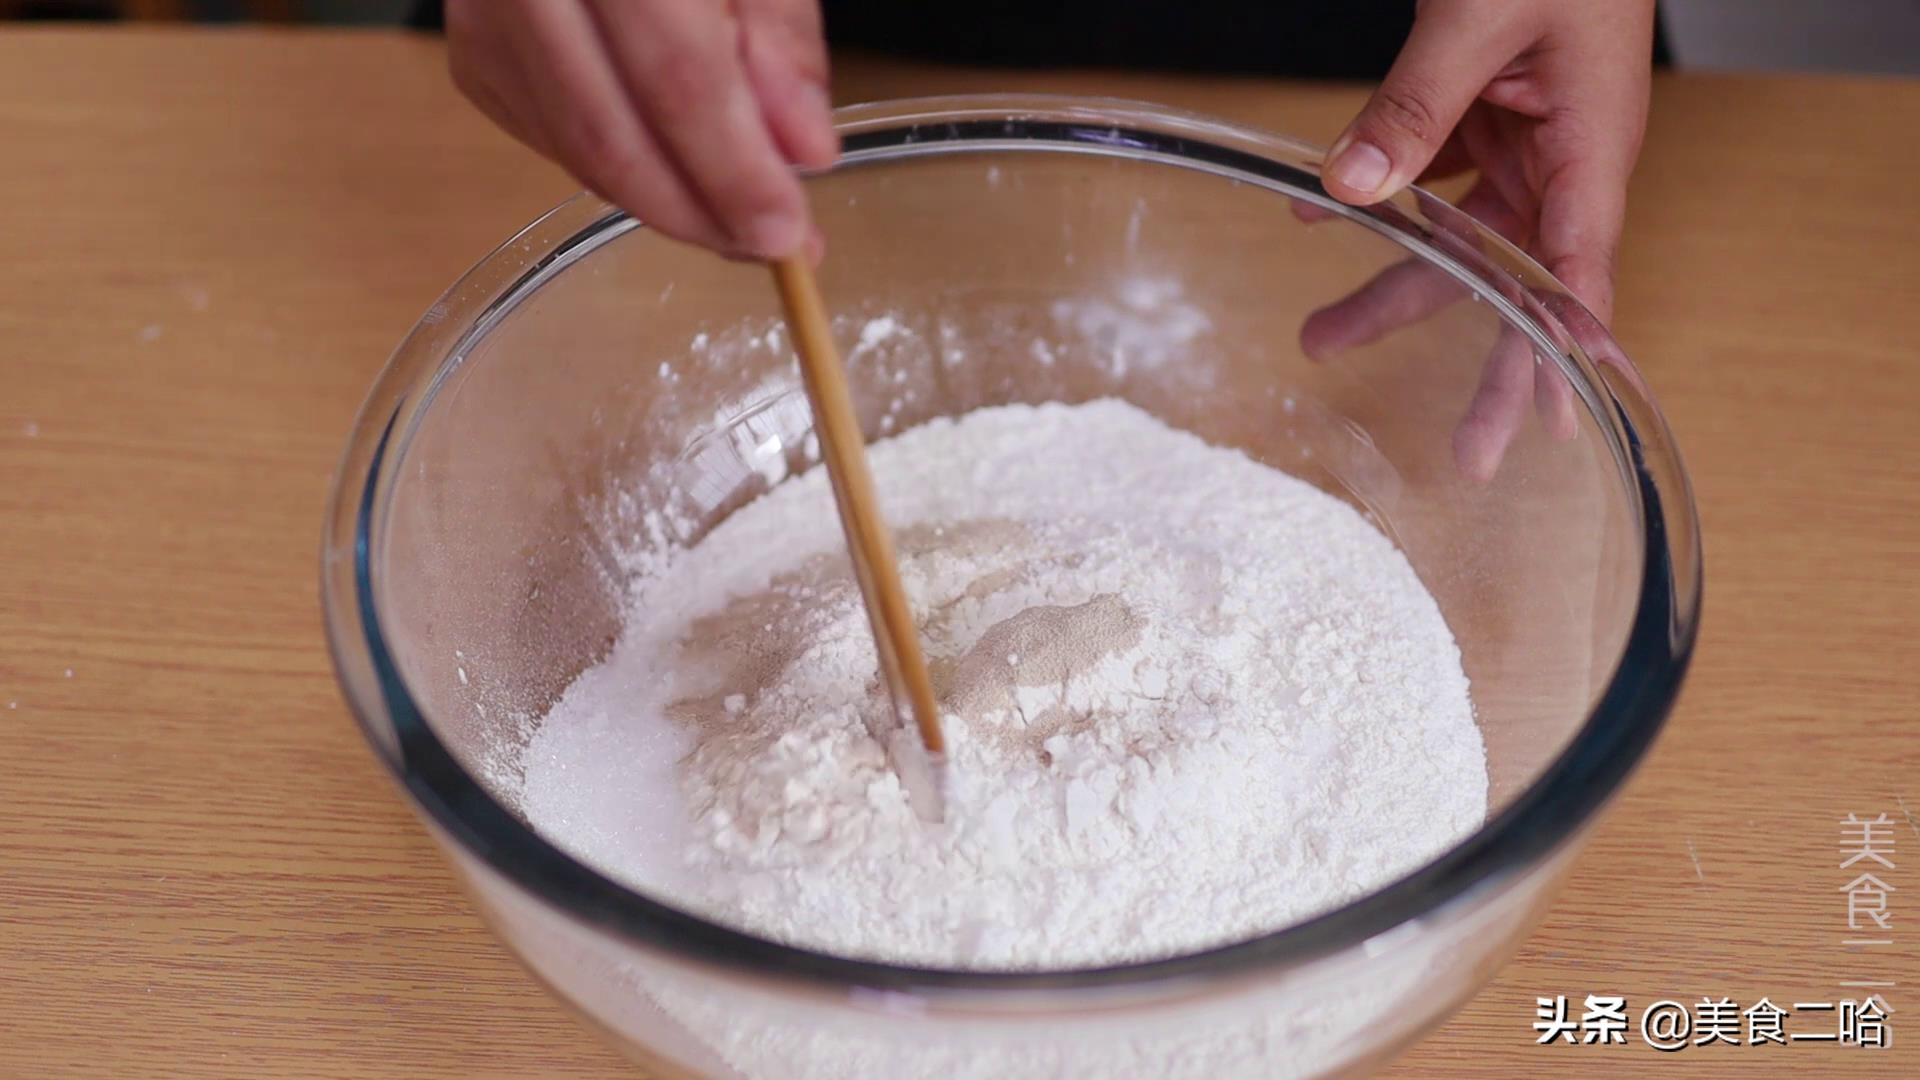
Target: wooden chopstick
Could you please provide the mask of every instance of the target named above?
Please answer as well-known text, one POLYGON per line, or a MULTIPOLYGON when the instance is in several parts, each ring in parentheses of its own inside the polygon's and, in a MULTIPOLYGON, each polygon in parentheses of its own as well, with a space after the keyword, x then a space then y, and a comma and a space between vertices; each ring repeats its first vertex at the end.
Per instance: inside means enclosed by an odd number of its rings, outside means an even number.
POLYGON ((865 440, 857 422, 844 371, 812 269, 801 255, 776 260, 771 264, 814 415, 817 433, 854 567, 871 622, 884 676, 896 713, 910 712, 928 757, 933 783, 931 815, 937 821, 944 815, 945 745, 937 707, 915 622, 900 579, 890 533, 881 515, 867 461, 865 440))

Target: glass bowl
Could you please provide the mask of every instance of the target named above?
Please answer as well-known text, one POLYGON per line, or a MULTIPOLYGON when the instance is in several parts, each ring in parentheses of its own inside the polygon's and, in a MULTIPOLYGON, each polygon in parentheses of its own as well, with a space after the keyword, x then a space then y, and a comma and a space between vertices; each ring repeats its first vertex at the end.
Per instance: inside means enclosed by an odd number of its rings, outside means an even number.
POLYGON ((1673 703, 1695 638, 1701 585, 1696 515, 1683 466, 1655 405, 1614 341, 1544 270, 1444 201, 1416 190, 1370 210, 1337 205, 1322 190, 1312 146, 1153 105, 1065 98, 981 96, 860 106, 840 113, 845 158, 808 187, 831 249, 820 271, 869 438, 991 404, 1115 396, 1347 499, 1397 542, 1437 602, 1460 646, 1489 760, 1486 824, 1415 872, 1309 921, 1189 955, 1093 969, 1011 973, 914 968, 829 955, 756 937, 655 901, 578 862, 528 827, 515 804, 519 749, 559 692, 614 641, 625 584, 615 553, 687 542, 806 462, 808 418, 767 272, 674 244, 589 195, 566 201, 484 259, 424 315, 376 383, 349 439, 325 527, 322 584, 328 635, 344 697, 497 933, 556 993, 662 1076, 1315 1076, 1363 1070, 1390 1057, 1482 986, 1527 932, 1603 808, 1648 748, 1673 703), (881 316, 896 322, 885 349, 860 347, 859 328, 881 316))

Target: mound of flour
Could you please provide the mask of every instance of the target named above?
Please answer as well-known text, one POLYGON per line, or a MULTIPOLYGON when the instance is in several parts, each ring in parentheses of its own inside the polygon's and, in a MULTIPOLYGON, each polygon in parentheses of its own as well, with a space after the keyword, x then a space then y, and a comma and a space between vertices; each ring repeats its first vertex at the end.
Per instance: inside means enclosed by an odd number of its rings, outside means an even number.
POLYGON ((639 582, 612 655, 577 680, 545 718, 526 751, 522 805, 536 829, 601 870, 690 911, 781 941, 857 957, 1001 971, 1094 965, 1180 953, 1277 929, 1361 895, 1431 858, 1482 822, 1488 777, 1457 648, 1436 606, 1396 547, 1349 506, 1301 481, 1166 426, 1133 406, 1109 399, 1077 406, 999 407, 929 424, 873 446, 871 459, 942 702, 954 777, 945 825, 917 818, 868 725, 886 712, 867 621, 846 558, 826 478, 819 468, 781 484, 639 582))

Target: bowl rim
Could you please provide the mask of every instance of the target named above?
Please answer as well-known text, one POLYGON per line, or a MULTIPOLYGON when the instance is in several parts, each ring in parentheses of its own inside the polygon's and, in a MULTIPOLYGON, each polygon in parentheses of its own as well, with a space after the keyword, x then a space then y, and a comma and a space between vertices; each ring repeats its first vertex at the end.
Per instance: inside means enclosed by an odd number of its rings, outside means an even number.
POLYGON ((334 483, 322 553, 321 589, 327 638, 342 691, 369 742, 433 829, 524 892, 575 920, 641 947, 718 968, 838 990, 860 988, 953 998, 1015 992, 1140 988, 1297 967, 1369 943, 1504 885, 1542 864, 1594 818, 1642 760, 1675 702, 1697 638, 1702 579, 1697 522, 1689 481, 1664 422, 1618 345, 1548 272, 1489 229, 1418 188, 1376 207, 1351 208, 1328 197, 1317 176, 1324 151, 1296 140, 1164 106, 1110 99, 1043 95, 971 95, 854 105, 835 114, 846 148, 836 170, 939 153, 997 151, 1092 153, 1201 169, 1312 202, 1383 235, 1454 274, 1559 363, 1607 433, 1639 519, 1644 558, 1636 607, 1612 675, 1588 717, 1549 766, 1475 832, 1420 867, 1336 909, 1265 934, 1165 958, 1058 970, 980 971, 858 959, 777 942, 688 913, 610 879, 543 838, 491 795, 436 735, 400 673, 379 621, 374 552, 397 463, 393 439, 424 411, 433 390, 489 326, 558 271, 638 223, 585 192, 559 204, 480 261, 439 299, 393 354, 357 418, 334 483), (478 307, 454 348, 442 348, 450 312, 478 307))

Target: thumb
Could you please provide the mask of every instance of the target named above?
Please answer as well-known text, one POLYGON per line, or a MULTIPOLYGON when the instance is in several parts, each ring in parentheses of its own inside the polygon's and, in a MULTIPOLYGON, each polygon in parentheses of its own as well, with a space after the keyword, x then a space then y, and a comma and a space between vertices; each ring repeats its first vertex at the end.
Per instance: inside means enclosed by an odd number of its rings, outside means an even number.
POLYGON ((1364 206, 1388 198, 1409 184, 1427 168, 1481 92, 1527 43, 1527 27, 1512 16, 1520 4, 1424 3, 1406 42, 1385 80, 1330 150, 1322 178, 1328 193, 1345 202, 1364 206))

